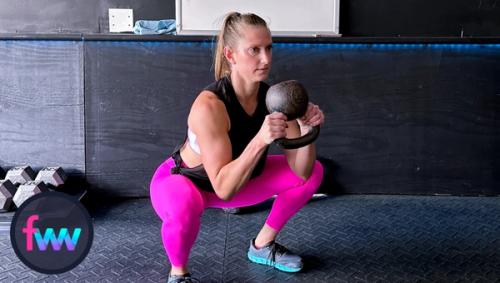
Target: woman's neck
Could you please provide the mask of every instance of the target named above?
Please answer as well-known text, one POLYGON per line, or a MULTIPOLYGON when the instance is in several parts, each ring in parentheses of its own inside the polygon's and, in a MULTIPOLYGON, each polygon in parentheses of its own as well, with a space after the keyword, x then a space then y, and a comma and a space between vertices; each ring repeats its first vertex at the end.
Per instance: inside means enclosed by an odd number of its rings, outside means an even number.
POLYGON ((246 81, 240 76, 239 76, 233 72, 230 76, 232 85, 236 95, 238 97, 239 101, 245 103, 256 99, 258 95, 259 85, 261 84, 258 82, 250 82, 246 81))

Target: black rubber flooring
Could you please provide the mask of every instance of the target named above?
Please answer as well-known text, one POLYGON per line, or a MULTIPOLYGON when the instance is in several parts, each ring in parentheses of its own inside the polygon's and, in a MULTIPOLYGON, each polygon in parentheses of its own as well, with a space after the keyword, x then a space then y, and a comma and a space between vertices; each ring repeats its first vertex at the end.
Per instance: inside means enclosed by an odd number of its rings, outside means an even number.
MULTIPOLYGON (((202 220, 202 227, 190 259, 191 274, 202 282, 456 282, 500 282, 500 197, 402 196, 384 196, 380 195, 358 196, 343 196, 332 196, 314 199, 290 221, 279 236, 278 241, 304 257, 307 266, 302 272, 294 274, 285 273, 248 262, 246 256, 249 240, 256 235, 267 215, 271 202, 247 209, 238 215, 225 214, 219 209, 207 209, 202 220)), ((102 201, 89 209, 94 219, 95 233, 93 246, 87 258, 73 270, 60 275, 45 275, 30 270, 20 262, 12 250, 8 233, 0 231, 0 282, 166 282, 169 266, 160 238, 160 222, 150 205, 149 199, 129 199, 125 200, 102 201)))

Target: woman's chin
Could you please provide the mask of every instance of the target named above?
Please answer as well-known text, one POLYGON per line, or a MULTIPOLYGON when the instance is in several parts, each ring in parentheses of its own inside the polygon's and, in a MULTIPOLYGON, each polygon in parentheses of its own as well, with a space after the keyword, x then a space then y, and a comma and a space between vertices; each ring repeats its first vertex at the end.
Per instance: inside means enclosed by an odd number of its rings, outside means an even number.
POLYGON ((263 81, 267 79, 269 75, 269 72, 257 72, 255 76, 255 78, 259 81, 263 81))

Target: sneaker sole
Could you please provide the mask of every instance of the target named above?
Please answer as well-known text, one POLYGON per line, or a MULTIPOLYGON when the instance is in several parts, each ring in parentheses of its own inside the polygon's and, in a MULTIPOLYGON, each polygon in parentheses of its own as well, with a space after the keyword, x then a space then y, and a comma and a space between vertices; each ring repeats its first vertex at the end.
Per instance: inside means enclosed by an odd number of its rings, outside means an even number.
POLYGON ((303 268, 294 268, 283 265, 278 263, 274 263, 270 260, 262 258, 257 257, 250 254, 247 254, 249 260, 255 263, 265 265, 270 266, 282 271, 292 273, 300 271, 303 268))

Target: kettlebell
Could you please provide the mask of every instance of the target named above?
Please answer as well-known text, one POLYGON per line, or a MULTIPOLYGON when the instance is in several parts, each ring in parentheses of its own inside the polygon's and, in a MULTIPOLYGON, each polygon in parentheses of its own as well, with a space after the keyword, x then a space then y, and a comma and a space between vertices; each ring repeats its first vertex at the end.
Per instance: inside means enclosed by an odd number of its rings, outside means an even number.
MULTIPOLYGON (((286 116, 288 121, 296 119, 303 116, 306 113, 309 101, 308 95, 306 89, 297 80, 289 80, 281 82, 270 87, 266 95, 266 106, 269 112, 281 112, 286 116)), ((314 126, 306 135, 292 139, 283 138, 277 139, 274 142, 284 149, 294 149, 302 147, 311 143, 318 137, 320 128, 319 126, 314 126)))

